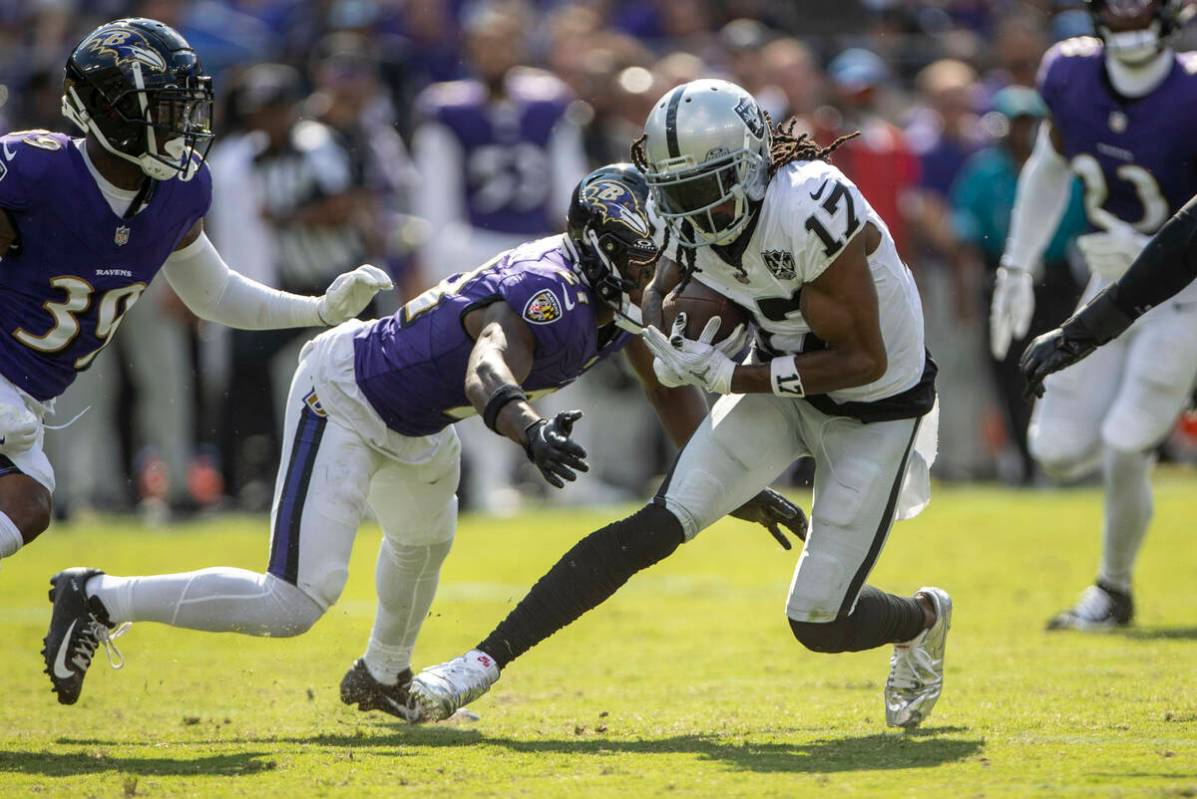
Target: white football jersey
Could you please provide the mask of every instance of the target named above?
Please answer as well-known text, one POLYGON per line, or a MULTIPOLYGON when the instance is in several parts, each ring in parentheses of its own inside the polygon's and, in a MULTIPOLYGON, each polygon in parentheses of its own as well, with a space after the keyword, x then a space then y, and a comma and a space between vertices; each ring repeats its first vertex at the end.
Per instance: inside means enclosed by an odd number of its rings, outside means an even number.
POLYGON ((709 246, 695 251, 698 271, 693 278, 729 298, 754 315, 759 348, 771 354, 796 353, 822 348, 803 316, 798 303, 803 284, 817 279, 838 255, 846 243, 872 222, 881 233, 882 242, 868 258, 878 298, 881 328, 887 355, 887 372, 877 381, 827 394, 835 402, 867 402, 887 398, 912 388, 922 379, 925 365, 924 324, 920 298, 912 275, 900 258, 888 228, 852 182, 833 165, 820 160, 791 163, 778 170, 770 183, 741 261, 743 274, 720 258, 709 246))

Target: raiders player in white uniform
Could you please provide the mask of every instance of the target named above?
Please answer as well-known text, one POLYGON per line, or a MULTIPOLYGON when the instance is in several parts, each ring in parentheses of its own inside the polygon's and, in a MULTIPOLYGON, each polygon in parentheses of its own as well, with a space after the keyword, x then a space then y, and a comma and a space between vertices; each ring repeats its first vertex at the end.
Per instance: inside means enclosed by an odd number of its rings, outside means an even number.
POLYGON ((630 575, 658 561, 769 483, 798 457, 810 455, 817 463, 811 530, 791 586, 785 614, 801 644, 816 652, 858 651, 896 643, 885 692, 887 723, 913 727, 927 717, 941 692, 945 641, 951 618, 951 599, 939 588, 922 588, 913 599, 890 595, 864 584, 900 509, 907 518, 927 503, 927 471, 934 447, 933 414, 920 437, 920 421, 933 411, 935 366, 924 348, 921 305, 912 276, 900 259, 886 226, 844 174, 824 160, 829 151, 791 133, 792 126, 774 132, 750 94, 728 82, 701 79, 676 88, 656 105, 633 152, 649 180, 657 207, 679 245, 680 270, 658 275, 658 295, 683 279, 697 279, 751 311, 759 328, 752 358, 740 365, 723 353, 733 347, 710 344, 720 323, 713 319, 697 341, 683 339, 681 317, 668 337, 652 326, 644 332, 659 380, 668 385, 692 384, 723 396, 682 451, 651 505, 585 538, 545 575, 506 620, 471 652, 417 675, 412 685, 413 710, 426 719, 440 719, 483 694, 515 657, 610 596, 630 575))

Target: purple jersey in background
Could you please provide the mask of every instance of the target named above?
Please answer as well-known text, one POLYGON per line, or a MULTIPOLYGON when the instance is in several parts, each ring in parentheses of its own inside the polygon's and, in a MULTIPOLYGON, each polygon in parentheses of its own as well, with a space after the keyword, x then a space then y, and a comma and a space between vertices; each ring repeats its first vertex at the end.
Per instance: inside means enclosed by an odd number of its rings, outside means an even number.
POLYGON ((80 371, 88 367, 184 235, 206 214, 211 198, 211 180, 206 165, 188 183, 175 179, 159 182, 148 205, 128 220, 113 213, 72 138, 43 131, 12 133, 0 139, 0 204, 18 229, 20 254, 8 253, 0 261, 0 375, 41 402, 61 395, 80 371))
POLYGON ((560 229, 560 220, 550 214, 549 204, 554 178, 549 145, 554 129, 564 116, 572 98, 563 82, 551 75, 534 69, 515 70, 506 80, 507 97, 500 101, 491 101, 483 84, 470 80, 434 84, 424 91, 417 102, 422 118, 444 125, 461 150, 463 205, 469 226, 494 232, 532 236, 560 229))
POLYGON ((1158 88, 1140 99, 1123 98, 1114 91, 1106 74, 1102 41, 1089 36, 1061 41, 1045 55, 1039 73, 1039 89, 1063 143, 1063 153, 1084 182, 1086 206, 1091 227, 1104 228, 1110 216, 1130 224, 1144 234, 1154 233, 1167 219, 1197 193, 1197 53, 1178 53, 1171 71, 1158 88))
POLYGON ((456 274, 414 299, 392 316, 367 324, 355 337, 355 375, 359 387, 387 426, 403 435, 423 437, 475 413, 463 390, 468 359, 474 343, 462 326, 466 312, 496 302, 505 302, 522 317, 535 338, 534 363, 522 386, 528 392, 548 393, 571 383, 595 363, 621 349, 631 336, 609 324, 600 331, 597 324, 598 300, 574 272, 562 235, 535 241, 505 252, 473 272, 456 274))

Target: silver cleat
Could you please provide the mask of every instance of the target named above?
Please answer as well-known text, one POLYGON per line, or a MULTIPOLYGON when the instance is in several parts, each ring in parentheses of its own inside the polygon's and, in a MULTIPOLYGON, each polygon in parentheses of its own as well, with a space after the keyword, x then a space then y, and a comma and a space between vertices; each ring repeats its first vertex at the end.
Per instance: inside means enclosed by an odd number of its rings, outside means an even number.
POLYGON ((910 641, 896 645, 891 659, 890 674, 885 687, 886 721, 889 726, 912 728, 918 725, 928 717, 942 692, 946 638, 951 625, 952 601, 947 593, 937 587, 925 587, 916 592, 928 597, 934 604, 936 612, 936 622, 910 641))
POLYGON ((492 658, 479 650, 473 650, 452 660, 423 670, 412 681, 408 689, 408 707, 411 712, 409 720, 413 723, 446 720, 462 708, 485 694, 500 676, 499 668, 492 658))

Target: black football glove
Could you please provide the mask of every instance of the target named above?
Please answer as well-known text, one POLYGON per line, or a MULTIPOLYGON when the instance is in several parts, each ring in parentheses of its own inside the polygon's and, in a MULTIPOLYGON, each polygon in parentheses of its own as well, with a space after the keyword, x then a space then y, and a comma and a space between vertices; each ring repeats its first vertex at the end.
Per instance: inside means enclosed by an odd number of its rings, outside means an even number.
POLYGON ((1086 357, 1096 349, 1097 345, 1093 339, 1075 339, 1068 337, 1062 329, 1057 328, 1034 339, 1028 346, 1021 357, 1019 364, 1026 381, 1025 393, 1027 397, 1042 397, 1045 391, 1043 382, 1047 376, 1074 364, 1086 357))
POLYGON ((1116 283, 1098 295, 1058 328, 1034 339, 1024 352, 1019 363, 1027 384, 1025 393, 1027 397, 1042 397, 1044 393, 1043 381, 1048 376, 1078 362, 1088 356, 1098 347, 1117 337, 1135 321, 1115 303, 1117 288, 1116 283))
POLYGON ((765 527, 784 549, 788 550, 792 548, 792 544, 782 531, 782 525, 800 540, 805 541, 808 528, 807 518, 803 510, 780 494, 770 489, 766 489, 729 514, 733 517, 760 524, 765 527))
POLYGON ((564 488, 564 481, 576 481, 575 470, 581 472, 590 471, 585 459, 587 455, 585 450, 570 438, 574 423, 584 415, 579 409, 558 413, 551 421, 543 418, 534 422, 525 429, 525 450, 529 459, 535 464, 546 481, 557 488, 564 488))

